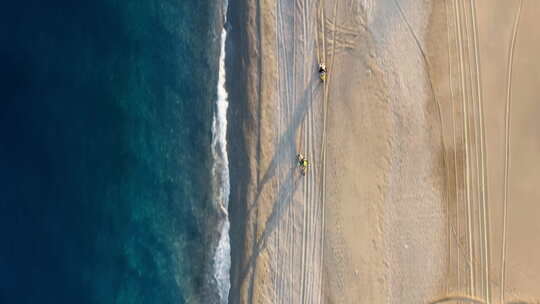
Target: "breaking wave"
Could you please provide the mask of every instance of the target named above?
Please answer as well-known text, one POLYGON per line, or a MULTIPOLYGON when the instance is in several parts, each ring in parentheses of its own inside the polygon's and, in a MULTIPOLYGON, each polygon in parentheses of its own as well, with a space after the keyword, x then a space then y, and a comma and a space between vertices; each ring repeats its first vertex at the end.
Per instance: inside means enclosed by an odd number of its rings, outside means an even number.
POLYGON ((213 136, 212 143, 212 150, 214 161, 212 172, 214 180, 214 185, 216 197, 216 204, 223 218, 218 245, 215 252, 213 264, 214 272, 214 278, 217 285, 220 303, 224 304, 228 302, 228 296, 230 288, 230 277, 229 273, 231 263, 230 248, 229 229, 230 225, 228 213, 228 208, 230 188, 228 155, 227 152, 227 120, 228 94, 225 87, 226 74, 225 65, 225 44, 227 36, 227 32, 224 27, 221 34, 221 48, 219 62, 219 74, 217 92, 217 108, 213 118, 212 129, 213 136))

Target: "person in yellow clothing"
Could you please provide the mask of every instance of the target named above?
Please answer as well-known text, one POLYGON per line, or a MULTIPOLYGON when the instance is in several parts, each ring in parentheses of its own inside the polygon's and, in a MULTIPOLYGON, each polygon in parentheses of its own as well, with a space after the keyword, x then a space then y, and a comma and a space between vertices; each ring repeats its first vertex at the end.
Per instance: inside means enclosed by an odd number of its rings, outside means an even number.
POLYGON ((324 82, 327 78, 327 69, 324 63, 320 63, 319 66, 319 73, 320 79, 324 82))
POLYGON ((304 158, 300 163, 301 167, 305 169, 307 169, 308 165, 308 163, 307 159, 304 158))
POLYGON ((302 175, 306 175, 305 174, 308 168, 309 163, 307 159, 301 154, 298 154, 297 157, 299 165, 300 166, 302 171, 302 175))

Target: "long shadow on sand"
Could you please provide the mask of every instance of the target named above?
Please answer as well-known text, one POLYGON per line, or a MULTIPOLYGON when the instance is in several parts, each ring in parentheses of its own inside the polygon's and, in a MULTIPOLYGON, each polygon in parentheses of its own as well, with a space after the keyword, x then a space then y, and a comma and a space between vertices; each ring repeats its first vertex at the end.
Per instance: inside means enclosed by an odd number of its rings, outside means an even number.
POLYGON ((301 101, 295 109, 293 114, 291 123, 279 140, 276 151, 273 156, 269 166, 258 184, 256 197, 253 204, 248 207, 248 214, 251 213, 252 209, 257 206, 261 194, 268 181, 275 176, 278 163, 282 162, 287 155, 290 160, 294 159, 295 141, 295 133, 300 126, 313 103, 313 98, 308 98, 313 91, 315 90, 317 85, 320 84, 318 77, 316 78, 312 77, 307 87, 304 91, 301 101))
MULTIPOLYGON (((260 197, 266 185, 276 174, 279 163, 285 161, 292 164, 286 177, 281 184, 282 186, 276 198, 273 203, 273 209, 264 226, 264 230, 262 234, 258 239, 254 237, 253 251, 246 264, 240 272, 239 281, 243 282, 250 271, 255 269, 258 257, 262 250, 266 247, 266 243, 269 237, 277 226, 283 212, 292 201, 292 197, 297 188, 300 183, 294 179, 296 171, 294 158, 296 149, 295 140, 295 133, 299 128, 310 108, 313 104, 313 93, 320 83, 319 78, 312 76, 303 94, 299 104, 295 108, 293 113, 291 122, 279 140, 277 147, 269 166, 258 185, 254 203, 248 207, 248 217, 255 210, 258 205, 260 197)), ((253 283, 255 276, 255 271, 251 271, 251 283, 249 289, 249 297, 253 298, 253 283)))
POLYGON ((291 168, 284 182, 286 184, 291 184, 293 187, 282 187, 273 203, 273 209, 264 226, 264 230, 262 234, 258 239, 254 238, 253 250, 252 253, 240 275, 240 282, 243 282, 251 269, 251 281, 249 293, 251 299, 253 295, 253 283, 255 276, 255 271, 254 271, 257 261, 258 256, 266 246, 269 237, 277 226, 282 216, 283 212, 289 204, 293 201, 292 197, 297 188, 300 183, 298 180, 294 180, 296 175, 295 168, 291 168))

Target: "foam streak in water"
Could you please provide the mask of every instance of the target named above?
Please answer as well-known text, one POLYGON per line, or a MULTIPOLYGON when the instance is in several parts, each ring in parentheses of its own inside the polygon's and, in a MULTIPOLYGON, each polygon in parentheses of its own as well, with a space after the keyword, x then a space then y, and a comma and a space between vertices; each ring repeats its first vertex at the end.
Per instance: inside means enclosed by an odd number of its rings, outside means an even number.
POLYGON ((230 286, 230 282, 229 273, 231 260, 230 253, 229 228, 230 225, 227 211, 230 191, 229 168, 227 150, 227 120, 228 94, 225 87, 226 72, 225 69, 225 43, 227 35, 227 31, 223 28, 221 36, 221 49, 219 61, 219 74, 217 92, 217 109, 213 119, 212 130, 213 134, 212 147, 212 151, 214 159, 213 174, 217 205, 224 217, 224 222, 221 229, 219 242, 214 257, 214 275, 217 285, 221 304, 227 303, 230 286))

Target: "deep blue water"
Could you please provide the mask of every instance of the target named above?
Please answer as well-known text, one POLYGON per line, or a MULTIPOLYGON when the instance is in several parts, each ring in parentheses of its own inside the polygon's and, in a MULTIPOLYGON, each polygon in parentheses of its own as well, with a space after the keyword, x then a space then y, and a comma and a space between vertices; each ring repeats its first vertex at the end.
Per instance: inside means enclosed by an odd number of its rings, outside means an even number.
POLYGON ((210 185, 212 122, 215 105, 220 33, 216 1, 198 0, 148 0, 144 1, 114 0, 77 1, 61 0, 39 0, 4 2, 0 16, 0 303, 207 303, 210 291, 207 278, 210 242, 215 218, 210 185))

